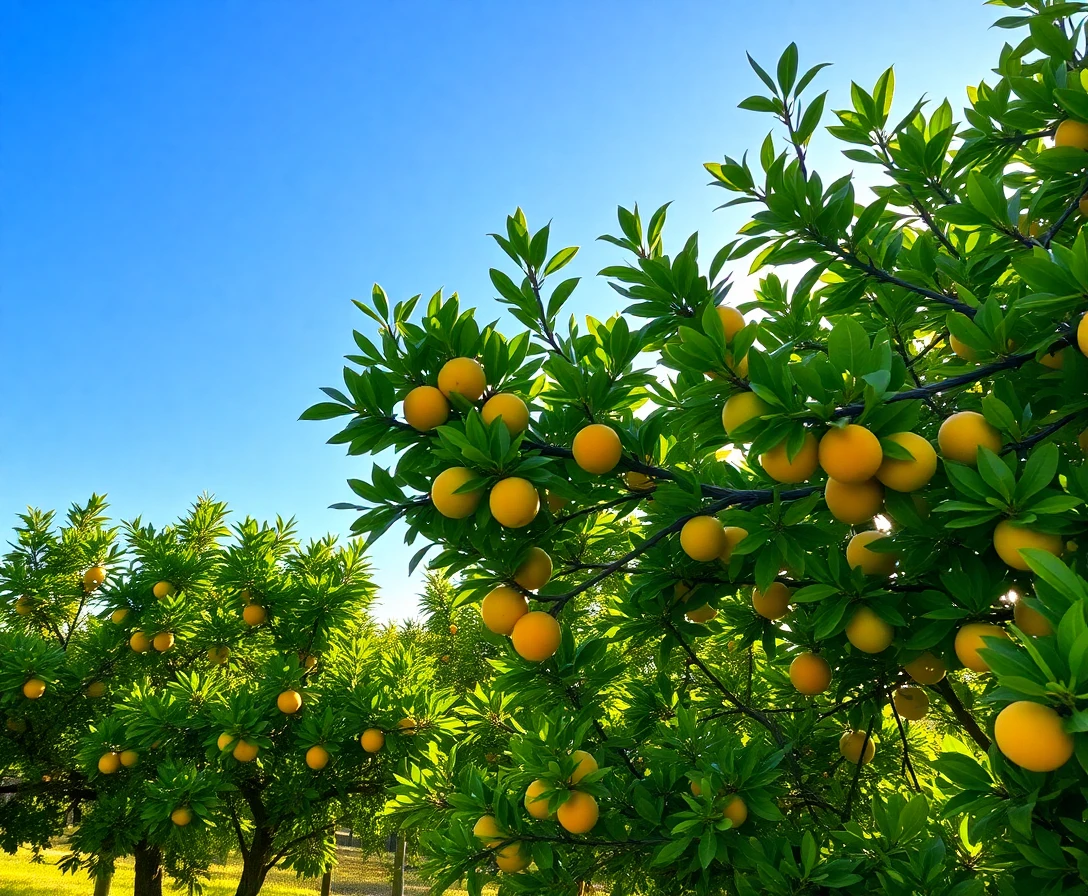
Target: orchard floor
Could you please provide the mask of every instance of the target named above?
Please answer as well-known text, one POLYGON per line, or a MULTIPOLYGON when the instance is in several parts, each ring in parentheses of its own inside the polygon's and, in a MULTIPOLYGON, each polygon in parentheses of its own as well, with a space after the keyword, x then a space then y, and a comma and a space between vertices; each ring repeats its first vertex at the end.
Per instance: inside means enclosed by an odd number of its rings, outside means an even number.
MULTIPOLYGON (((65 854, 64 849, 52 849, 43 853, 44 864, 31 864, 29 850, 21 850, 14 856, 0 852, 0 896, 91 896, 93 887, 88 878, 61 874, 55 865, 65 854)), ((339 864, 333 874, 332 893, 336 896, 389 896, 391 888, 391 864, 388 857, 364 857, 357 848, 341 846, 339 850, 339 864)), ((313 896, 320 892, 319 880, 298 879, 292 872, 274 871, 269 874, 261 896, 313 896)), ((211 877, 205 887, 205 896, 232 896, 240 874, 240 866, 233 861, 224 866, 213 866, 211 877)), ((133 877, 131 861, 119 862, 110 896, 128 896, 132 890, 133 877)), ((405 880, 405 895, 422 896, 428 891, 426 885, 410 872, 405 880)), ((447 890, 449 896, 463 896, 465 890, 447 890)), ((164 894, 176 892, 165 886, 164 894)))

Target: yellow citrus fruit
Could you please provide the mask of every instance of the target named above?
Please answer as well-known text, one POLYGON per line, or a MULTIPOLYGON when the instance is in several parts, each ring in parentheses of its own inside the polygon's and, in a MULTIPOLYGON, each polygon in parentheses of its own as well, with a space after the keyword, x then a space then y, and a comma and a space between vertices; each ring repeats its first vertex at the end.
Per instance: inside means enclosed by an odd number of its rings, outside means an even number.
POLYGON ((33 610, 33 602, 28 598, 24 596, 18 599, 15 604, 15 613, 22 616, 30 615, 33 610))
POLYGON ((1077 328, 1077 344, 1082 354, 1088 355, 1088 313, 1082 316, 1077 328))
POLYGON ((261 605, 253 603, 246 606, 243 610, 242 616, 245 623, 251 626, 258 626, 265 622, 267 618, 267 613, 261 605))
POLYGON ((546 501, 550 511, 554 515, 558 515, 559 511, 563 509, 569 502, 566 498, 546 492, 546 501))
POLYGON ((808 696, 813 696, 824 692, 829 688, 832 676, 832 671, 826 660, 819 656, 810 652, 805 652, 797 655, 791 663, 789 670, 789 677, 792 684, 799 693, 808 696))
POLYGON ((489 499, 489 506, 493 517, 505 528, 522 528, 530 524, 535 518, 539 510, 540 503, 538 491, 528 480, 520 477, 507 477, 497 482, 492 488, 489 499))
POLYGON ((305 758, 306 765, 312 770, 321 770, 329 763, 330 755, 326 749, 320 745, 314 745, 309 748, 306 753, 305 758))
POLYGON ((935 474, 937 465, 937 455, 931 444, 921 436, 911 432, 900 432, 888 436, 886 440, 894 442, 907 450, 912 456, 913 460, 902 460, 885 456, 876 474, 876 478, 887 487, 900 492, 912 492, 925 486, 935 474))
POLYGON ((228 662, 230 654, 230 648, 226 646, 215 646, 210 648, 207 653, 208 660, 215 665, 223 665, 228 662))
POLYGON ((870 431, 857 424, 849 424, 843 427, 831 427, 819 441, 818 455, 820 465, 829 477, 846 484, 856 484, 871 479, 880 467, 883 457, 879 439, 870 431))
POLYGON ((277 698, 277 706, 280 711, 285 714, 295 714, 302 708, 303 702, 303 696, 297 691, 292 689, 280 693, 277 698))
POLYGON ((1062 349, 1057 352, 1048 352, 1039 358, 1039 363, 1048 368, 1054 370, 1062 370, 1065 364, 1066 350, 1062 349))
POLYGON ((458 632, 458 626, 450 624, 448 631, 452 635, 456 635, 458 632))
POLYGON ((572 450, 575 462, 584 471, 595 474, 603 474, 611 471, 619 462, 622 452, 622 446, 618 434, 610 426, 595 423, 583 427, 576 435, 573 441, 572 450))
POLYGON ((892 699, 896 710, 902 718, 912 721, 918 721, 924 718, 928 711, 930 700, 924 689, 910 686, 904 686, 894 691, 892 699))
POLYGON ((791 462, 788 458, 787 449, 788 438, 759 457, 761 465, 768 476, 777 481, 786 484, 793 484, 806 481, 815 473, 818 462, 817 440, 811 432, 806 432, 801 449, 791 462))
POLYGON ((1074 739, 1063 727, 1062 719, 1054 709, 1031 701, 1018 701, 1009 704, 999 713, 994 726, 995 741, 1005 757, 1018 766, 1034 772, 1048 772, 1058 769, 1072 757, 1074 750, 1074 739))
POLYGON ((525 558, 518 566, 514 574, 514 581, 521 587, 530 591, 535 591, 545 586, 552 576, 553 566, 550 555, 542 549, 534 546, 530 548, 525 558))
POLYGON ((715 517, 703 515, 691 518, 683 525, 680 535, 681 547, 691 559, 706 562, 718 558, 725 547, 725 535, 722 525, 715 517))
POLYGON ((529 612, 527 601, 523 595, 509 586, 501 585, 491 591, 481 602, 481 613, 485 626, 495 634, 510 635, 516 623, 529 612))
POLYGON ((235 759, 240 762, 245 763, 253 761, 257 756, 259 749, 258 745, 240 738, 235 745, 232 754, 235 759))
POLYGON ((134 631, 129 640, 129 645, 134 652, 141 653, 147 652, 151 646, 151 640, 141 631, 134 631))
POLYGON ((417 721, 409 717, 401 719, 398 723, 398 731, 405 735, 414 735, 417 733, 418 725, 417 721))
POLYGON ((685 613, 686 618, 692 623, 703 624, 716 618, 719 611, 708 604, 705 604, 698 608, 690 610, 685 613))
POLYGON ((855 730, 842 734, 839 745, 840 754, 851 764, 867 764, 875 757, 876 747, 871 735, 866 743, 865 731, 855 730))
POLYGON ((441 369, 438 376, 438 389, 447 397, 454 393, 459 393, 469 401, 474 402, 481 398, 486 388, 486 376, 483 368, 475 359, 460 357, 446 362, 441 369))
POLYGON ((752 594, 752 603, 756 613, 769 620, 776 620, 788 615, 791 591, 785 584, 775 581, 770 584, 766 590, 761 592, 758 588, 754 588, 752 594))
POLYGON ((1053 634, 1054 630, 1050 622, 1043 614, 1026 603, 1022 598, 1014 603, 1014 624, 1024 633, 1033 637, 1045 637, 1053 634))
POLYGON ((829 478, 825 487, 824 497, 829 510, 836 519, 849 525, 856 525, 873 519, 883 509, 884 487, 876 478, 857 483, 845 483, 833 478, 829 478))
POLYGON ((652 490, 655 486, 653 478, 643 473, 636 471, 628 471, 623 474, 623 481, 629 490, 636 491, 647 491, 652 490))
POLYGON ((385 735, 380 729, 374 728, 369 728, 364 731, 360 737, 360 744, 364 751, 371 754, 379 752, 384 747, 385 741, 385 735))
POLYGON ((854 614, 848 623, 845 631, 848 641, 857 649, 865 653, 874 654, 882 652, 890 646, 894 637, 894 628, 867 606, 861 606, 854 614))
POLYGON ((990 671, 988 664, 979 654, 979 649, 985 647, 984 638, 1002 639, 1008 640, 1009 636, 1003 629, 996 625, 989 623, 967 623, 959 629, 955 637, 954 646, 957 657, 964 666, 973 671, 981 673, 990 671))
POLYGON ((91 698, 100 698, 105 695, 106 689, 104 682, 100 681, 95 681, 88 685, 85 691, 86 695, 91 698))
POLYGON ((505 873, 517 873, 530 866, 532 859, 531 853, 519 842, 514 842, 503 847, 496 852, 495 859, 497 867, 505 873))
POLYGON ((588 775, 598 770, 599 766, 596 760, 589 752, 582 750, 576 750, 571 754, 571 758, 577 761, 577 765, 569 780, 569 784, 577 784, 588 775))
POLYGON ((83 576, 83 586, 85 591, 92 591, 99 587, 106 580, 106 571, 103 566, 97 565, 88 569, 83 576))
POLYGON ((217 740, 217 747, 220 752, 224 751, 233 743, 235 739, 233 735, 228 733, 222 733, 217 740))
POLYGON ((176 587, 171 583, 167 581, 159 581, 153 587, 153 596, 161 600, 169 597, 173 597, 177 592, 176 587))
POLYGON ((1054 141, 1055 147, 1071 147, 1083 150, 1088 150, 1088 124, 1072 119, 1066 119, 1059 123, 1055 132, 1054 141))
POLYGON ((173 633, 169 632, 162 632, 155 635, 152 640, 152 644, 155 650, 159 652, 165 652, 171 649, 175 643, 175 637, 173 633))
POLYGON ((907 663, 903 667, 913 681, 923 685, 933 685, 942 680, 946 674, 946 668, 944 660, 927 651, 915 659, 907 663))
POLYGON ((128 768, 136 766, 138 764, 139 758, 137 751, 129 749, 122 751, 119 755, 119 761, 122 766, 128 768))
POLYGON ((42 680, 38 678, 32 678, 24 683, 22 690, 24 695, 27 699, 36 700, 43 696, 46 690, 46 683, 42 680))
POLYGON ((129 614, 130 609, 126 607, 117 609, 111 614, 111 621, 115 624, 120 625, 129 614))
POLYGON ((170 817, 173 824, 179 827, 184 827, 191 823, 192 819, 192 811, 187 807, 180 807, 173 810, 170 817))
POLYGON ((475 823, 473 829, 474 836, 481 840, 486 847, 493 848, 499 845, 506 836, 504 831, 499 827, 496 819, 491 815, 483 815, 475 823))
POLYGON ((1047 551, 1055 556, 1060 556, 1065 542, 1060 535, 1040 532, 1021 526, 1014 525, 1010 520, 1002 520, 995 528, 993 535, 993 544, 1000 558, 1011 568, 1021 570, 1029 569, 1027 561, 1020 553, 1022 549, 1031 548, 1047 551))
POLYGON ((846 556, 849 567, 860 568, 866 575, 890 575, 894 570, 898 555, 894 553, 879 553, 871 550, 868 546, 888 536, 877 530, 871 530, 858 533, 851 538, 846 549, 846 556))
POLYGON ((519 435, 527 429, 529 422, 529 411, 524 401, 518 396, 508 393, 500 393, 491 397, 484 405, 481 411, 481 415, 484 422, 489 425, 493 420, 501 418, 504 425, 512 437, 519 435))
POLYGON ((942 423, 938 432, 938 445, 943 458, 973 466, 977 466, 977 454, 980 447, 985 447, 996 453, 1001 450, 1001 437, 998 431, 986 421, 982 414, 972 411, 962 411, 951 415, 942 423))
POLYGON ((974 362, 978 357, 977 351, 960 340, 955 335, 949 334, 949 345, 955 355, 964 360, 974 362))
POLYGON ((404 398, 403 411, 407 423, 418 431, 428 431, 444 424, 448 420, 450 409, 447 399, 440 389, 433 386, 425 385, 413 388, 404 398))
POLYGON ((771 413, 771 407, 751 391, 743 391, 730 396, 725 403, 722 412, 722 423, 727 436, 732 436, 733 432, 748 421, 771 413))
POLYGON ((543 820, 549 818, 551 814, 548 808, 548 798, 541 795, 552 790, 551 785, 546 781, 538 779, 530 783, 524 797, 524 805, 530 816, 538 820, 543 820))
POLYGON ((1078 209, 1082 217, 1088 217, 1088 197, 1082 197, 1078 203, 1078 209))
POLYGON ((725 366, 733 372, 738 378, 743 379, 747 378, 749 369, 747 353, 739 362, 734 363, 734 357, 732 352, 727 352, 725 359, 725 366))
POLYGON ((98 761, 97 766, 99 772, 104 775, 108 775, 116 773, 120 769, 121 765, 119 753, 115 752, 109 752, 102 755, 98 761))
POLYGON ((745 325, 745 320, 741 312, 731 306, 719 305, 716 310, 722 325, 725 337, 727 341, 731 341, 736 335, 745 325))
POLYGON ((458 489, 477 477, 473 471, 464 467, 451 467, 440 473, 433 481, 431 491, 432 502, 440 514, 450 519, 464 519, 475 512, 483 495, 483 489, 476 489, 461 493, 456 493, 458 489))
POLYGON ((554 617, 544 611, 533 611, 527 613, 517 620, 511 633, 514 650, 524 659, 536 662, 542 662, 553 656, 559 648, 561 640, 561 629, 554 617))
POLYGON ((739 796, 734 794, 728 801, 725 806, 723 812, 724 817, 732 822, 732 828, 737 828, 744 823, 748 816, 748 812, 746 804, 739 796))
POLYGON ((579 791, 572 791, 568 799, 558 808, 557 815, 559 823, 567 832, 574 834, 585 834, 592 830, 598 821, 599 813, 597 802, 592 795, 579 791))
POLYGON ((748 534, 747 530, 741 527, 735 526, 725 526, 723 530, 725 541, 724 547, 718 557, 724 565, 729 563, 736 547, 748 534))

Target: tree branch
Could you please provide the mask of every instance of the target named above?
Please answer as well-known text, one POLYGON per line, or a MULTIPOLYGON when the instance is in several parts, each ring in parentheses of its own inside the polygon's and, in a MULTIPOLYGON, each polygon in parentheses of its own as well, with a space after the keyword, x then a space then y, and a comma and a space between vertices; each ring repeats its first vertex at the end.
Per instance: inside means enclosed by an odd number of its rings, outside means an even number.
POLYGON ((944 698, 957 719, 981 750, 988 751, 990 744, 990 740, 973 716, 962 703, 947 679, 943 679, 930 687, 944 698))

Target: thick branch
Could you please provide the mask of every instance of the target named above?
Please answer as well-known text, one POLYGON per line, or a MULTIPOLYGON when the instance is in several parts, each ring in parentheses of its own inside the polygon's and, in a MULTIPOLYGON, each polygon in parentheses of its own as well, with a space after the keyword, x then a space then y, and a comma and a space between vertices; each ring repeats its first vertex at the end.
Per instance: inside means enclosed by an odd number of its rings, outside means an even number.
POLYGON ((964 706, 946 678, 941 681, 930 687, 942 696, 949 706, 956 718, 975 742, 984 752, 990 748, 990 740, 973 716, 964 706))

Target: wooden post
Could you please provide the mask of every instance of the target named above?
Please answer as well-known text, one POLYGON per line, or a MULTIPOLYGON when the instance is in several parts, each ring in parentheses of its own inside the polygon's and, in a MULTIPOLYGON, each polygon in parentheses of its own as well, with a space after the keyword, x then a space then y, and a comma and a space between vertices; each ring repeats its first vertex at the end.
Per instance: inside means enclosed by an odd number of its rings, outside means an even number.
POLYGON ((102 872, 94 878, 94 887, 93 896, 110 896, 113 872, 102 872))
POLYGON ((404 896, 404 871, 406 846, 403 834, 397 834, 396 847, 394 859, 392 886, 391 896, 404 896))
POLYGON ((320 892, 321 896, 330 896, 331 892, 332 874, 332 869, 330 868, 323 875, 321 883, 321 890, 320 892))

